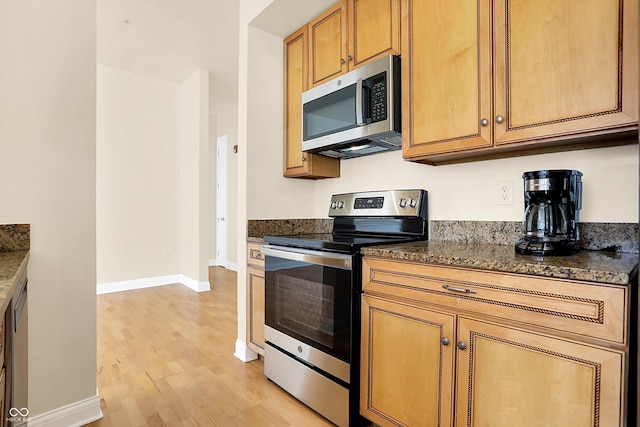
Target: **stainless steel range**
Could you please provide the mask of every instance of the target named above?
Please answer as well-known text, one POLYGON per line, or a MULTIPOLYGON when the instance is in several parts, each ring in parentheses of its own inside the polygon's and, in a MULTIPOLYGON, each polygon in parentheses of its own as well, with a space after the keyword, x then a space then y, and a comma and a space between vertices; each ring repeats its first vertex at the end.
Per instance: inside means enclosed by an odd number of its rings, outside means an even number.
POLYGON ((334 423, 340 426, 355 426, 369 424, 367 420, 359 416, 359 382, 361 279, 361 247, 427 239, 427 192, 423 190, 395 190, 340 194, 332 196, 328 215, 335 220, 332 233, 284 236, 266 236, 263 251, 265 255, 265 375, 288 392, 334 423))

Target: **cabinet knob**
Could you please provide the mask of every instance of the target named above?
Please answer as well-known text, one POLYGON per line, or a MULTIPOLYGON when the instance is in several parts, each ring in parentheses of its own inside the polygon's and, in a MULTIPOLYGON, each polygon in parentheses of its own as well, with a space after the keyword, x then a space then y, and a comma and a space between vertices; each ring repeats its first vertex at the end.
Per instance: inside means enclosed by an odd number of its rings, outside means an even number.
POLYGON ((449 339, 445 337, 441 338, 441 343, 443 346, 447 346, 449 343, 449 339))
POLYGON ((301 158, 301 159, 303 162, 306 161, 306 157, 303 155, 301 158))
POLYGON ((340 64, 345 64, 346 61, 342 58, 341 57, 340 64))
POLYGON ((352 61, 353 59, 352 55, 348 55, 348 61, 352 61))
POLYGON ((496 123, 500 124, 500 122, 501 124, 504 120, 503 116, 499 115, 496 118, 496 123))
POLYGON ((480 124, 484 127, 486 127, 489 123, 488 119, 484 118, 480 121, 480 124))
POLYGON ((459 341, 457 344, 458 349, 463 350, 465 350, 467 347, 466 343, 462 341, 459 341))

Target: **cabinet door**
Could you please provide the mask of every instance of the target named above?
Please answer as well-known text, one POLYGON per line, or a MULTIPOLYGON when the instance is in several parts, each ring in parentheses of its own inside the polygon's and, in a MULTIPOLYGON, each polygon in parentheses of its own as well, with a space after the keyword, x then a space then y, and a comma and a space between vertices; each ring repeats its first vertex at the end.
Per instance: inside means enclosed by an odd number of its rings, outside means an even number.
POLYGON ((458 326, 458 341, 465 345, 458 344, 457 401, 456 414, 458 426, 527 427, 549 426, 566 427, 620 426, 621 415, 622 376, 624 372, 624 353, 523 331, 467 318, 460 316, 458 326))
POLYGON ((591 1, 577 0, 538 0, 534 2, 523 0, 496 1, 494 30, 495 44, 495 116, 502 116, 501 123, 495 123, 495 143, 500 144, 518 141, 594 132, 606 133, 636 126, 638 118, 638 1, 608 0, 591 1))
POLYGON ((247 267, 247 283, 248 297, 247 306, 247 341, 248 347, 260 354, 264 355, 264 347, 265 343, 264 332, 264 325, 265 313, 264 309, 265 299, 265 278, 264 271, 251 267, 247 267))
POLYGON ((349 69, 355 68, 383 54, 399 54, 400 24, 400 17, 399 13, 400 7, 399 0, 350 0, 349 7, 349 44, 348 61, 349 69))
POLYGON ((489 0, 467 0, 453 1, 431 0, 402 0, 402 35, 401 46, 403 61, 402 73, 403 111, 403 156, 408 159, 433 154, 491 146, 491 35, 490 20, 491 6, 489 0))
POLYGON ((302 105, 301 100, 302 92, 307 89, 308 74, 307 69, 308 60, 307 39, 307 27, 303 27, 284 40, 284 101, 285 105, 284 120, 284 177, 320 178, 339 177, 340 171, 340 160, 302 152, 302 105))
POLYGON ((453 382, 454 326, 455 316, 424 309, 365 295, 362 299, 362 316, 361 391, 360 414, 381 426, 451 426, 453 409, 452 388, 453 382))
POLYGON ((310 73, 309 77, 310 87, 312 87, 346 72, 348 66, 346 57, 347 55, 347 12, 344 1, 338 3, 317 17, 309 23, 310 51, 310 73))

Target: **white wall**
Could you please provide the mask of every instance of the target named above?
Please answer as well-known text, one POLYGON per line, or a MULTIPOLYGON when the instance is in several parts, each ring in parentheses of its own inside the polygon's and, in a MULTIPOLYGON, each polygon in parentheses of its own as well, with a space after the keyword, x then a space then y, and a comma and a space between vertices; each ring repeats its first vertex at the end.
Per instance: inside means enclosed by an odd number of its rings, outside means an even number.
POLYGON ((100 292, 148 285, 180 282, 196 290, 208 290, 208 267, 209 247, 212 237, 208 192, 212 184, 209 175, 209 72, 199 69, 181 85, 98 65, 97 149, 97 276, 100 292))
MULTIPOLYGON (((429 191, 429 217, 434 220, 460 220, 521 221, 524 207, 522 172, 543 169, 576 169, 583 172, 583 207, 580 213, 580 222, 638 222, 638 145, 630 145, 610 148, 594 149, 450 165, 432 166, 403 161, 400 151, 341 161, 341 178, 319 181, 315 185, 315 217, 327 217, 328 203, 332 194, 341 192, 401 188, 422 188, 429 191), (513 181, 513 206, 497 206, 496 194, 498 181, 513 181)), ((286 212, 281 212, 282 217, 286 217, 286 212)))
POLYGON ((248 119, 249 125, 247 147, 247 219, 282 218, 284 213, 295 213, 294 217, 314 217, 314 182, 308 180, 283 178, 283 106, 282 102, 283 86, 283 39, 256 28, 249 26, 248 119))
POLYGON ((99 414, 99 400, 96 396, 96 153, 96 38, 96 2, 81 0, 49 1, 27 0, 1 0, 0 5, 0 169, 0 223, 31 223, 31 256, 29 267, 29 416, 34 418, 45 412, 88 399, 94 404, 93 415, 99 414))
POLYGON ((97 73, 97 283, 111 282, 177 274, 180 270, 180 168, 180 107, 181 87, 176 84, 98 65, 97 73))
POLYGON ((196 282, 199 290, 209 289, 208 270, 208 260, 210 236, 209 197, 209 74, 206 70, 198 70, 181 85, 180 124, 181 131, 179 164, 180 176, 180 197, 178 201, 180 208, 180 274, 196 282))

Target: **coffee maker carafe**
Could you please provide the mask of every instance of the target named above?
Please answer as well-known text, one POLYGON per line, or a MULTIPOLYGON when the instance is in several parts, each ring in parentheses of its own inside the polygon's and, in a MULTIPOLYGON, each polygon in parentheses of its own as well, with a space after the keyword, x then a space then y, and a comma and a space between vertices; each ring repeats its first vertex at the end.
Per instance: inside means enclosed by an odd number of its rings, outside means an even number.
POLYGON ((581 178, 583 174, 576 170, 542 170, 523 173, 525 208, 523 219, 525 234, 524 238, 515 243, 516 253, 542 256, 549 255, 569 255, 578 252, 580 248, 580 242, 578 226, 579 212, 581 208, 582 184, 581 178))

